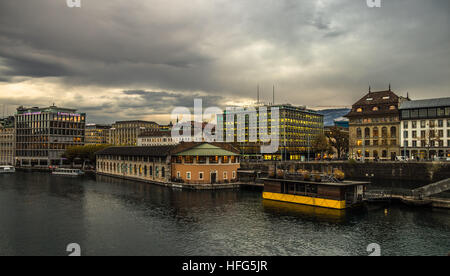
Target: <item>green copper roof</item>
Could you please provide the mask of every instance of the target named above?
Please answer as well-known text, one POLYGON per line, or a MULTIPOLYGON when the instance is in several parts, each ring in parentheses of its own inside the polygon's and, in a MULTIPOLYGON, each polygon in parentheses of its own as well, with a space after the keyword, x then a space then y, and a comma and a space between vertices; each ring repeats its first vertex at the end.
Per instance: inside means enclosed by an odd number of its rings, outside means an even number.
POLYGON ((177 154, 175 155, 178 156, 237 156, 238 154, 232 152, 210 144, 203 144, 198 146, 188 149, 177 154))

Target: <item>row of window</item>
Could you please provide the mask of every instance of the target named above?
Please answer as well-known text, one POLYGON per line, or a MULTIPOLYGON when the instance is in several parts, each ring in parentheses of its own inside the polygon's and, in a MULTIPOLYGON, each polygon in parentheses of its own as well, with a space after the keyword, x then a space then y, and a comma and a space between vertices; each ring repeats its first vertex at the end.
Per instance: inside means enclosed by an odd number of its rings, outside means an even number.
POLYGON ((445 134, 444 130, 438 130, 430 129, 428 130, 421 130, 420 132, 420 136, 418 136, 418 131, 414 131, 408 132, 410 131, 404 131, 403 133, 403 137, 404 139, 408 139, 410 136, 410 132, 411 134, 411 138, 425 139, 432 138, 436 138, 438 139, 446 137, 450 138, 450 129, 446 131, 446 136, 443 135, 445 134))
POLYGON ((404 147, 423 147, 421 148, 432 147, 450 147, 450 140, 447 140, 447 145, 445 146, 444 144, 444 140, 422 140, 420 141, 412 141, 411 143, 408 141, 404 141, 403 144, 404 147))
MULTIPOLYGON (((367 127, 367 128, 364 129, 364 136, 365 138, 369 138, 373 137, 376 138, 380 137, 379 127, 375 127, 372 129, 372 133, 371 134, 371 129, 367 127)), ((389 137, 392 138, 396 138, 397 134, 397 128, 395 127, 391 127, 390 130, 390 136, 388 136, 388 128, 386 127, 382 127, 381 130, 381 137, 385 138, 389 137)), ((362 130, 361 128, 357 128, 356 130, 356 134, 357 138, 362 138, 362 130)))
MULTIPOLYGON (((421 120, 420 123, 420 128, 424 128, 428 127, 432 128, 437 127, 441 128, 444 127, 444 120, 431 120, 427 121, 425 120, 421 120)), ((403 123, 403 127, 404 129, 408 129, 410 125, 413 129, 417 128, 418 122, 419 121, 404 121, 403 123)), ((446 126, 449 127, 450 127, 450 120, 449 118, 446 122, 446 126)))
MULTIPOLYGON (((204 172, 199 172, 198 175, 198 179, 192 179, 192 173, 190 172, 186 172, 186 179, 189 180, 204 180, 204 172)), ((228 173, 229 172, 225 171, 223 173, 223 179, 226 180, 228 179, 228 173)), ((232 171, 232 179, 235 179, 236 177, 236 171, 232 171)), ((181 179, 181 174, 178 170, 177 172, 177 178, 180 179, 181 179)))
POLYGON ((450 116, 450 107, 442 107, 440 108, 425 108, 419 109, 403 110, 401 111, 401 115, 402 119, 406 119, 425 118, 432 118, 439 117, 450 116))

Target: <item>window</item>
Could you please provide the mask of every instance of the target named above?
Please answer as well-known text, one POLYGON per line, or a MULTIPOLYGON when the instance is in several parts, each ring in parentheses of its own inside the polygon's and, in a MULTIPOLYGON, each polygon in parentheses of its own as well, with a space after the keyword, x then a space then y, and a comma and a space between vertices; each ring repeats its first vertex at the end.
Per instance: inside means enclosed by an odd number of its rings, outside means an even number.
POLYGON ((378 111, 380 109, 378 107, 374 107, 373 106, 372 111, 378 111))
POLYGON ((357 132, 356 130, 357 134, 357 137, 360 138, 362 137, 362 132, 361 128, 357 128, 357 132))
POLYGON ((419 117, 422 118, 426 118, 428 113, 427 114, 427 109, 420 109, 419 112, 419 117))
POLYGON ((203 172, 199 172, 199 180, 203 180, 204 178, 204 173, 203 172))
POLYGON ((444 137, 444 131, 443 130, 439 130, 438 133, 438 137, 440 138, 444 137))
POLYGON ((408 137, 408 131, 404 131, 404 133, 403 138, 407 139, 408 137))
POLYGON ((186 172, 186 179, 190 180, 191 178, 191 172, 186 172))
POLYGON ((412 131, 412 138, 417 138, 417 131, 412 131))
POLYGON ((362 108, 358 108, 357 111, 359 113, 360 113, 364 110, 362 108))
POLYGON ((443 127, 443 120, 438 120, 438 127, 443 127))
POLYGON ((417 141, 413 141, 412 144, 413 147, 417 147, 417 141))
POLYGON ((435 108, 432 108, 428 109, 428 116, 431 117, 436 117, 437 115, 437 109, 435 108))
POLYGON ((404 147, 408 147, 408 141, 404 141, 404 147))
POLYGON ((413 129, 417 128, 417 121, 412 121, 412 128, 415 128, 413 129))
POLYGON ((419 110, 417 109, 413 109, 415 110, 411 110, 411 118, 418 118, 419 116, 419 110))
POLYGON ((236 177, 236 173, 234 170, 232 173, 232 178, 235 179, 236 177))
POLYGON ((421 137, 419 138, 425 139, 426 135, 426 131, 421 131, 421 137))
POLYGON ((447 137, 450 138, 450 129, 448 130, 447 131, 447 137))
POLYGON ((393 106, 393 105, 388 108, 391 110, 395 110, 396 108, 396 106, 393 106))
POLYGON ((426 121, 422 120, 421 122, 420 120, 420 126, 421 128, 425 128, 426 126, 426 121))
POLYGON ((435 120, 430 120, 429 123, 430 128, 434 128, 436 124, 435 125, 435 120))
POLYGON ((403 110, 402 113, 402 118, 407 119, 411 118, 410 117, 410 111, 408 110, 403 110))
POLYGON ((227 180, 227 173, 225 170, 223 173, 223 179, 226 180, 227 180))
POLYGON ((445 116, 445 108, 438 108, 437 111, 437 116, 445 116))
POLYGON ((181 178, 181 174, 178 170, 177 172, 177 178, 180 179, 181 178))
POLYGON ((408 121, 404 121, 403 123, 403 127, 404 129, 408 129, 409 125, 409 122, 408 121))

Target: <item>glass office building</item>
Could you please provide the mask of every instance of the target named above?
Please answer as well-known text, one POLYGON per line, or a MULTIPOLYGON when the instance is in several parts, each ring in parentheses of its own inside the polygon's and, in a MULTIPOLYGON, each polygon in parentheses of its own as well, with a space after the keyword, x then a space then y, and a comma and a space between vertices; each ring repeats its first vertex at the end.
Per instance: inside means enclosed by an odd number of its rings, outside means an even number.
POLYGON ((315 156, 311 146, 313 142, 324 130, 323 115, 317 113, 302 106, 293 106, 289 104, 281 105, 263 105, 253 106, 256 110, 256 120, 252 120, 252 111, 246 110, 235 110, 227 111, 217 116, 217 125, 222 127, 224 141, 228 141, 232 140, 235 145, 240 148, 243 159, 285 160, 306 160, 315 156), (277 151, 273 153, 261 153, 261 146, 266 143, 262 138, 263 132, 259 129, 260 123, 268 125, 267 134, 277 138, 279 147, 277 151), (279 111, 278 122, 279 127, 278 131, 271 126, 275 123, 272 117, 272 110, 277 107, 279 111), (259 116, 261 106, 267 110, 267 116, 259 116), (240 142, 238 138, 239 133, 244 133, 245 140, 240 142), (238 121, 238 115, 243 113, 245 121, 238 121), (257 142, 251 142, 251 135, 257 135, 257 142), (233 120, 227 122, 227 115, 232 115, 233 120))
POLYGON ((40 108, 36 107, 30 108, 19 107, 15 116, 16 140, 16 165, 21 166, 38 166, 61 165, 63 161, 62 155, 68 147, 82 145, 85 143, 85 129, 86 113, 77 113, 75 109, 60 108, 55 106, 51 106, 46 108, 40 108))

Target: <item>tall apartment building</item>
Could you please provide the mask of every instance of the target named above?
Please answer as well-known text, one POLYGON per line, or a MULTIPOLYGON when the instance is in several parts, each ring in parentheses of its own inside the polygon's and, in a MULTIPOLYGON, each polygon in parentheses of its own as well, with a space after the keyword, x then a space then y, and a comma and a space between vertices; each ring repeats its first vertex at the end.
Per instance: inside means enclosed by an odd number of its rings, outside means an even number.
POLYGON ((410 99, 397 96, 389 86, 389 90, 385 91, 372 92, 369 88, 369 93, 367 94, 353 105, 351 110, 345 117, 349 118, 349 145, 350 157, 359 159, 372 160, 393 160, 399 155, 400 145, 400 129, 399 104, 410 99))
POLYGON ((241 153, 244 158, 252 159, 277 160, 304 160, 315 155, 311 146, 313 142, 319 135, 323 134, 324 128, 323 115, 316 112, 300 106, 293 106, 289 104, 282 105, 257 105, 253 107, 256 109, 256 121, 251 119, 253 111, 249 110, 238 110, 226 111, 222 114, 217 115, 217 131, 223 131, 223 136, 225 141, 230 141, 241 149, 241 153), (264 143, 263 134, 260 128, 260 123, 266 124, 268 128, 268 134, 273 135, 278 142, 279 147, 277 151, 273 153, 261 153, 261 147, 264 143), (271 113, 272 108, 278 108, 279 112, 278 122, 276 122, 271 113), (260 116, 261 107, 267 109, 267 116, 260 116), (243 134, 245 138, 243 142, 239 142, 238 136, 243 134), (278 132, 273 127, 274 123, 278 123, 279 127, 278 132), (250 138, 257 135, 257 142, 252 142, 250 138), (233 120, 227 122, 227 115, 232 116, 233 120), (241 122, 236 118, 244 116, 245 120, 241 122), (233 133, 227 136, 227 133, 233 133))
POLYGON ((154 131, 159 131, 160 129, 159 125, 154 122, 136 120, 134 121, 119 121, 113 124, 110 130, 109 139, 109 144, 116 145, 123 145, 136 146, 139 135, 145 132, 154 131))
POLYGON ((69 146, 84 145, 85 133, 85 127, 86 113, 77 113, 75 109, 61 108, 54 106, 44 108, 33 107, 29 108, 19 107, 15 116, 16 140, 16 165, 23 166, 38 166, 59 165, 63 163, 62 155, 69 146))
POLYGON ((91 124, 86 124, 85 139, 85 144, 87 145, 91 145, 108 144, 109 142, 109 137, 110 133, 111 125, 91 124))
POLYGON ((14 121, 14 117, 7 117, 9 118, 0 119, 0 165, 14 165, 15 153, 15 134, 14 121))
POLYGON ((401 151, 402 155, 416 159, 432 159, 436 157, 450 157, 450 98, 441 98, 403 102, 400 106, 401 132, 401 143, 402 147, 401 151))

